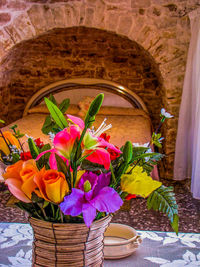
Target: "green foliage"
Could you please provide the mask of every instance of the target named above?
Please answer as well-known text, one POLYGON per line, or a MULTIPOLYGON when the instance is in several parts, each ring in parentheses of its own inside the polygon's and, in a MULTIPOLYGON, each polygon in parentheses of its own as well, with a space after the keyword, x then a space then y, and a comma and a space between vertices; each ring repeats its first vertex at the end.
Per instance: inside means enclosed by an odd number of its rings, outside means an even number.
POLYGON ((52 120, 50 115, 49 114, 46 118, 42 128, 42 132, 45 134, 48 134, 49 132, 53 132, 52 129, 57 127, 56 126, 56 125, 54 121, 52 120))
POLYGON ((25 134, 22 133, 18 130, 15 129, 18 127, 16 124, 10 127, 10 130, 11 128, 14 132, 14 134, 15 138, 19 139, 23 137, 25 134))
POLYGON ((22 137, 26 134, 21 133, 18 129, 14 135, 17 139, 23 138, 22 137))
POLYGON ((63 126, 63 120, 64 122, 64 126, 67 122, 64 116, 64 114, 69 106, 70 100, 68 99, 63 100, 59 107, 58 106, 56 101, 52 94, 49 98, 49 99, 54 106, 54 108, 57 107, 58 115, 57 113, 56 117, 54 116, 53 118, 52 114, 47 116, 44 123, 42 128, 42 132, 45 134, 49 134, 49 132, 57 133, 58 128, 60 132, 63 128, 59 126, 63 126), (57 123, 56 119, 58 119, 59 122, 61 118, 61 120, 60 124, 57 123), (58 118, 57 118, 57 114, 58 116, 58 118))
POLYGON ((28 143, 31 155, 33 159, 36 159, 39 154, 39 151, 35 143, 32 138, 28 138, 28 143))
POLYGON ((0 123, 5 124, 5 121, 1 119, 0 118, 0 123))
POLYGON ((51 94, 50 93, 49 99, 53 104, 57 105, 57 103, 55 97, 51 94))
POLYGON ((70 103, 70 100, 68 99, 64 99, 66 100, 63 100, 61 104, 59 106, 60 111, 64 114, 68 108, 70 103))
POLYGON ((132 161, 136 160, 137 157, 145 153, 149 148, 147 147, 134 147, 133 145, 133 154, 132 161))
POLYGON ((152 144, 153 144, 158 147, 161 148, 162 146, 161 142, 162 138, 161 137, 161 133, 155 133, 155 131, 152 135, 152 141, 151 139, 152 144))
MULTIPOLYGON (((48 165, 50 155, 50 151, 49 153, 45 153, 37 162, 37 165, 39 169, 40 169, 45 166, 46 169, 49 169, 49 163, 48 165)), ((38 147, 39 154, 43 152, 51 149, 51 148, 50 144, 45 144, 40 150, 38 147)))
POLYGON ((13 164, 20 160, 20 155, 16 153, 12 153, 11 156, 12 154, 12 164, 13 164))
POLYGON ((54 121, 59 127, 61 129, 67 128, 68 124, 63 114, 57 106, 51 101, 47 98, 44 98, 45 102, 54 121))
POLYGON ((155 152, 151 152, 153 153, 146 153, 136 156, 134 156, 134 160, 142 159, 146 158, 150 158, 152 159, 155 158, 153 159, 160 158, 162 157, 162 154, 155 152))
POLYGON ((103 165, 97 164, 98 163, 93 163, 89 161, 86 159, 84 159, 81 164, 81 169, 95 172, 101 170, 102 172, 106 172, 106 170, 103 165))
POLYGON ((167 214, 168 217, 171 223, 171 225, 174 231, 178 234, 178 207, 176 202, 175 195, 173 192, 173 187, 166 187, 162 185, 161 186, 149 195, 147 202, 147 208, 150 209, 152 208, 153 210, 162 212, 166 214, 167 214))
POLYGON ((62 172, 63 173, 64 173, 66 180, 69 186, 70 189, 71 182, 71 178, 70 167, 67 166, 66 162, 62 161, 64 160, 56 154, 55 154, 57 165, 58 171, 62 172))

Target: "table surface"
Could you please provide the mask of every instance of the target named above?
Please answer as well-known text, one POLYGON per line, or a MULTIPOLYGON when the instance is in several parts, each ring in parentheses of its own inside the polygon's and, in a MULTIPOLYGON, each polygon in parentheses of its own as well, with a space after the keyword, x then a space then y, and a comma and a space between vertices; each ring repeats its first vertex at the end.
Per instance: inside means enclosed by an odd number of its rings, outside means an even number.
MULTIPOLYGON (((118 260, 104 260, 104 267, 117 267, 115 266, 124 267, 155 267, 159 266, 164 267, 193 267, 200 266, 200 234, 188 233, 180 233, 177 237, 175 233, 168 232, 146 231, 137 231, 138 233, 142 237, 143 241, 139 248, 130 256, 126 258, 118 260)), ((13 223, 0 223, 0 267, 31 267, 32 245, 33 236, 31 228, 29 224, 13 223)))

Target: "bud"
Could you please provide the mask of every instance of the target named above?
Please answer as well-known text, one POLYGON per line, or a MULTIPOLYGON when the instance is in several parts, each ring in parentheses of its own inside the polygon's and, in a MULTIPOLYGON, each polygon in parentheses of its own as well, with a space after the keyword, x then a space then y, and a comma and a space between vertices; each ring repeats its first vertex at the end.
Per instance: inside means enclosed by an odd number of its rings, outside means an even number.
POLYGON ((129 141, 127 141, 124 147, 123 152, 123 157, 125 161, 125 162, 129 163, 130 162, 132 158, 132 154, 133 150, 132 143, 129 141))
POLYGON ((84 192, 89 192, 91 189, 91 185, 89 181, 87 179, 84 183, 84 192))
MULTIPOLYGON (((102 92, 101 94, 97 95, 95 99, 91 103, 85 118, 85 123, 86 125, 89 121, 90 123, 91 124, 95 119, 95 115, 98 113, 101 106, 104 98, 104 94, 102 92)), ((90 127, 90 126, 91 125, 87 126, 90 127)))

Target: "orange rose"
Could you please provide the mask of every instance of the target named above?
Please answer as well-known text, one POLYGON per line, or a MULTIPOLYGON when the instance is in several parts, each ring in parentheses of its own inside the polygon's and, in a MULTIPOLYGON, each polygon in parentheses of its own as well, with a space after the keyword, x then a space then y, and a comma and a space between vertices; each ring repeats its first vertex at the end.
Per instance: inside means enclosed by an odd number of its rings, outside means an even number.
POLYGON ((68 183, 67 182, 63 173, 56 170, 45 170, 45 168, 43 168, 35 175, 34 180, 34 181, 39 189, 40 190, 35 192, 38 196, 43 198, 48 201, 53 202, 58 204, 59 203, 63 201, 64 197, 69 191, 68 183))
POLYGON ((33 179, 35 175, 38 171, 35 161, 32 159, 25 162, 21 161, 21 160, 14 164, 8 167, 7 166, 6 173, 3 174, 4 179, 6 180, 5 183, 8 187, 11 193, 17 198, 22 201, 27 203, 32 201, 31 200, 31 196, 32 192, 34 192, 37 186, 35 184, 33 179))
POLYGON ((36 187, 37 187, 34 181, 34 176, 38 173, 38 169, 36 165, 36 163, 33 159, 29 159, 31 160, 26 161, 23 163, 23 167, 21 171, 20 170, 20 174, 22 181, 22 186, 21 188, 23 192, 27 195, 29 199, 31 199, 32 191, 33 193, 36 187))

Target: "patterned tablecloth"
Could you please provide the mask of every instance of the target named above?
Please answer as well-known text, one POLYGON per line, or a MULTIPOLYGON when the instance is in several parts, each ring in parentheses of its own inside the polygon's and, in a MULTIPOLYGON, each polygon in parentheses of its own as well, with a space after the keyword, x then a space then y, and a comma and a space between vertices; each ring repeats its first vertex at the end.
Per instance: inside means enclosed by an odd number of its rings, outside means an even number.
MULTIPOLYGON (((104 267, 155 267, 159 266, 164 267, 193 267, 200 266, 200 234, 188 233, 180 233, 177 237, 175 233, 150 231, 137 231, 142 237, 143 241, 138 250, 128 257, 120 260, 105 260, 104 267)), ((27 224, 9 223, 0 223, 0 267, 31 267, 31 260, 32 252, 31 248, 33 238, 31 226, 27 224)))

